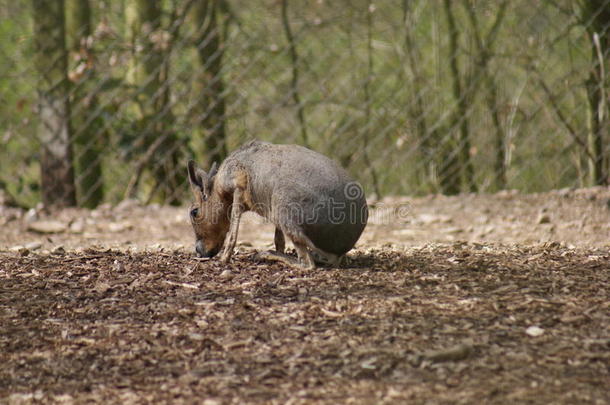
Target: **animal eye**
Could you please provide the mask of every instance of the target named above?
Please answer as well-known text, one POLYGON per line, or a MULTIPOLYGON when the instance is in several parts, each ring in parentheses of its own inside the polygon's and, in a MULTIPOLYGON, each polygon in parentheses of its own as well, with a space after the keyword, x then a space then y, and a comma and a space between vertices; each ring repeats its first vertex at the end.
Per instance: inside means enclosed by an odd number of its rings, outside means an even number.
POLYGON ((194 208, 190 211, 190 215, 193 219, 194 218, 198 215, 198 208, 194 208))

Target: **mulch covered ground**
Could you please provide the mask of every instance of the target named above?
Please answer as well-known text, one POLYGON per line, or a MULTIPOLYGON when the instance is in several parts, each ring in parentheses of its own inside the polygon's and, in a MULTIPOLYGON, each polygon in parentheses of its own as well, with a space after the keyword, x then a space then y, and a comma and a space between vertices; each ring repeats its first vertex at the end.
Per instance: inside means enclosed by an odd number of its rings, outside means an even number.
POLYGON ((610 404, 610 252, 606 249, 571 248, 552 243, 525 247, 456 243, 402 249, 384 248, 354 251, 345 269, 297 270, 278 263, 258 262, 252 249, 239 254, 229 265, 197 259, 182 249, 141 252, 98 249, 40 254, 29 252, 0 252, 0 402, 17 403, 154 402, 222 404, 229 403, 427 403, 570 403, 610 404))

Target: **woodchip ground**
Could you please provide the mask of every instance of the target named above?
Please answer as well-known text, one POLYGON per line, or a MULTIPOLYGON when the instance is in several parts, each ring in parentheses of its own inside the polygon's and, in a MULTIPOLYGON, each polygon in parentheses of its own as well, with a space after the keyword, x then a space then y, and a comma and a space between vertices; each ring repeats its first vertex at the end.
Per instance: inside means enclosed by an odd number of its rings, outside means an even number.
POLYGON ((530 195, 508 192, 492 195, 464 195, 456 197, 388 198, 374 203, 369 227, 343 267, 301 270, 258 260, 255 252, 272 247, 273 228, 251 216, 243 225, 238 254, 230 264, 195 258, 186 208, 141 207, 131 201, 93 211, 69 210, 47 214, 4 207, 0 211, 0 402, 13 403, 225 403, 349 403, 360 404, 405 403, 439 404, 450 403, 610 403, 610 190, 599 188, 530 195))

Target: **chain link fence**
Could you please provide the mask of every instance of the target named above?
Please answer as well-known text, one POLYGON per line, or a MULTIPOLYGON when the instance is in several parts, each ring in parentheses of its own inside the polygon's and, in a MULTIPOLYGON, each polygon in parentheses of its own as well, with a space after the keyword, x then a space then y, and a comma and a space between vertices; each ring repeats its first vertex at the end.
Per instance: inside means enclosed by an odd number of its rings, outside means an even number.
POLYGON ((0 191, 5 202, 28 207, 37 204, 94 206, 134 197, 146 203, 178 204, 187 200, 186 161, 193 157, 205 166, 220 160, 249 138, 304 145, 335 158, 364 184, 368 195, 487 192, 510 188, 530 192, 569 187, 607 185, 610 155, 609 118, 610 0, 585 1, 467 0, 350 1, 346 0, 267 0, 248 2, 225 0, 112 1, 68 0, 17 2, 0 0, 0 191))

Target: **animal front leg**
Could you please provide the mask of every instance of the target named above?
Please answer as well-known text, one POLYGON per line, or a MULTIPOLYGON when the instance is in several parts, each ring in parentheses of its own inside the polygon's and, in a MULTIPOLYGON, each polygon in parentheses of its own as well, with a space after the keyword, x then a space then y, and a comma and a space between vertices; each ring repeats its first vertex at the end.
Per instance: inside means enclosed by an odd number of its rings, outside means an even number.
POLYGON ((239 187, 234 191, 233 198, 233 202, 231 212, 231 217, 230 228, 224 243, 224 248, 220 258, 223 263, 228 262, 233 253, 236 244, 239 226, 240 217, 243 211, 242 201, 242 191, 239 187))
POLYGON ((320 264, 333 266, 334 267, 338 267, 341 263, 343 256, 338 255, 322 251, 318 249, 312 249, 312 255, 315 262, 320 264))

